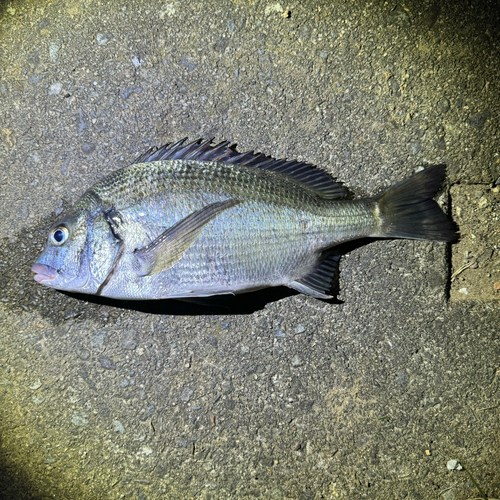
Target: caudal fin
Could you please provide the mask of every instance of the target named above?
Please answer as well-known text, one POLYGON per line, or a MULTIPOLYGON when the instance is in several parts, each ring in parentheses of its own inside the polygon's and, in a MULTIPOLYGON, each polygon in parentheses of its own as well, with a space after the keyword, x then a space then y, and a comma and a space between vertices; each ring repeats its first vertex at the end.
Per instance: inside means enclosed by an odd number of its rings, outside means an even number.
POLYGON ((375 199, 380 212, 381 226, 380 236, 385 237, 407 238, 412 239, 421 239, 446 242, 456 239, 457 235, 454 224, 450 221, 433 198, 438 190, 445 175, 445 165, 436 165, 428 168, 397 184, 375 199))

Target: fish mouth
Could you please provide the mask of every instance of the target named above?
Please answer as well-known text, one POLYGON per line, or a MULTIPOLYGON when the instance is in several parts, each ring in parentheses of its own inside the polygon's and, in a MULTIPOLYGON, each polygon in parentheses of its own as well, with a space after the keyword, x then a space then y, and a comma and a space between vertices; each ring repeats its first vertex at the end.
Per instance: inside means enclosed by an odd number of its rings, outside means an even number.
POLYGON ((57 271, 56 269, 44 264, 35 263, 30 270, 35 273, 34 279, 38 282, 41 283, 54 280, 57 276, 57 271))

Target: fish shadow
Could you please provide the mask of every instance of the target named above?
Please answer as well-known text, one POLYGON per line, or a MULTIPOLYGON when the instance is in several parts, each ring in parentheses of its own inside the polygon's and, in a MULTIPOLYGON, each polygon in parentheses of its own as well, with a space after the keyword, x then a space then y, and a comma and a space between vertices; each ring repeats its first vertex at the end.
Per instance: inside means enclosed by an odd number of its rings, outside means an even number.
POLYGON ((235 295, 219 295, 215 296, 180 299, 132 300, 121 300, 62 291, 59 292, 76 299, 96 304, 157 315, 193 316, 230 314, 239 315, 248 315, 263 309, 267 304, 278 301, 293 295, 299 295, 296 291, 283 287, 275 287, 252 292, 235 295))

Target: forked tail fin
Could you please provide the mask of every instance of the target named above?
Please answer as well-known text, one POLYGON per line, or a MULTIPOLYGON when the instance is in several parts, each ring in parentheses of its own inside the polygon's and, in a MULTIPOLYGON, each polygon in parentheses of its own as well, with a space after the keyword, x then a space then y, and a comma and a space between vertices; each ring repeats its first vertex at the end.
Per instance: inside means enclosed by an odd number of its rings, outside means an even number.
POLYGON ((381 224, 379 236, 386 237, 430 240, 444 242, 452 241, 458 237, 455 226, 447 217, 433 198, 438 190, 441 183, 445 176, 445 165, 437 165, 430 167, 395 185, 374 200, 378 205, 381 224))

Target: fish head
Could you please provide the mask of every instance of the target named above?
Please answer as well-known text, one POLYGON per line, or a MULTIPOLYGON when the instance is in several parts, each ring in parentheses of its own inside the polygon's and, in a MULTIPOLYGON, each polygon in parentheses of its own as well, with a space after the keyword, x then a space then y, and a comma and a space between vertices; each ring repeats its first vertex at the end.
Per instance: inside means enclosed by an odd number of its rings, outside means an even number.
POLYGON ((44 249, 32 267, 35 274, 34 279, 44 285, 61 290, 92 294, 96 293, 101 283, 105 280, 111 269, 118 250, 118 240, 114 235, 101 210, 84 208, 64 216, 50 228, 46 245, 44 249))

